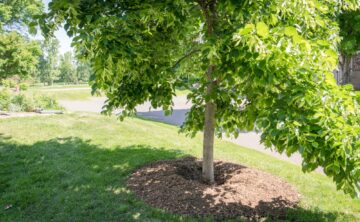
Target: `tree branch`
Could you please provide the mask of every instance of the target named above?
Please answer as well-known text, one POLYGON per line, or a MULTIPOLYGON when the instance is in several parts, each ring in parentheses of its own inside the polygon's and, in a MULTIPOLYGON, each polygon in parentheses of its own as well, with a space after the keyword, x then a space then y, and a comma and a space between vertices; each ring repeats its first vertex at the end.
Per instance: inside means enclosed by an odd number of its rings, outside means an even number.
POLYGON ((183 56, 179 59, 177 61, 172 67, 172 69, 174 69, 185 59, 189 57, 193 54, 200 51, 201 50, 197 49, 195 50, 190 50, 183 56))

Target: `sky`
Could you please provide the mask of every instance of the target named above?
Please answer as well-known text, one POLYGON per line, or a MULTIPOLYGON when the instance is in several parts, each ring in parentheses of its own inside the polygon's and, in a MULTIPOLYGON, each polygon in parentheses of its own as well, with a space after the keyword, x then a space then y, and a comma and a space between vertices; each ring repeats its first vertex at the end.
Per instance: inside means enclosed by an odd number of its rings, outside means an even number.
MULTIPOLYGON (((72 51, 73 53, 73 50, 71 46, 71 40, 67 35, 64 29, 62 28, 61 28, 55 32, 55 37, 59 40, 60 44, 60 48, 59 50, 60 54, 63 54, 68 51, 72 51)), ((46 11, 47 9, 48 3, 52 0, 42 0, 45 6, 46 11)), ((38 39, 44 39, 40 32, 38 33, 35 38, 38 39)))

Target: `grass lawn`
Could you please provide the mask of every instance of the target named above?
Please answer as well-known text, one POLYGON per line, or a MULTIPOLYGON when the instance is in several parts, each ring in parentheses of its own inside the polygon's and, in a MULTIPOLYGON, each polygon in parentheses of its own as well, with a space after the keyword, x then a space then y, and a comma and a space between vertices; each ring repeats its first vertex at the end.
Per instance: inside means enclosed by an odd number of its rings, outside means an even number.
POLYGON ((56 99, 57 100, 87 100, 96 97, 91 95, 91 89, 88 87, 83 87, 79 86, 81 87, 63 87, 45 88, 39 87, 35 88, 31 88, 26 92, 49 96, 56 99))
POLYGON ((61 84, 55 84, 51 86, 38 85, 29 87, 32 89, 56 89, 73 88, 89 88, 89 84, 67 84, 69 85, 61 84))
MULTIPOLYGON (((126 188, 126 180, 132 171, 143 164, 160 159, 176 158, 188 154, 200 157, 202 148, 200 135, 192 140, 179 133, 176 127, 160 123, 133 118, 119 123, 115 118, 91 114, 71 114, 67 115, 4 119, 0 120, 0 221, 147 221, 212 221, 187 218, 150 207, 139 200, 126 188), (13 205, 8 211, 3 208, 7 205, 13 205)), ((256 151, 240 147, 231 143, 217 140, 215 158, 247 165, 275 174, 295 185, 302 195, 301 208, 289 212, 289 220, 294 221, 360 221, 360 200, 355 200, 337 191, 331 180, 318 173, 303 174, 298 166, 279 160, 256 151)))

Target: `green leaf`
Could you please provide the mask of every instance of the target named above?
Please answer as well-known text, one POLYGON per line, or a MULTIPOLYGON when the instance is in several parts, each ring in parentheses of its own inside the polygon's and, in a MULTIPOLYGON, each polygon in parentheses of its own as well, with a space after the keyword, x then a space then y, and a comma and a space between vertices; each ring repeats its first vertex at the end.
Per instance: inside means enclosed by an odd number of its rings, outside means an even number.
POLYGON ((258 35, 264 38, 266 38, 269 34, 269 29, 267 25, 263 22, 258 22, 256 25, 256 30, 258 35))
POLYGON ((285 27, 284 32, 285 35, 290 37, 298 35, 298 33, 296 29, 297 28, 291 27, 285 27))
POLYGON ((242 35, 246 35, 252 32, 255 28, 254 24, 246 24, 245 27, 239 30, 239 34, 242 35))

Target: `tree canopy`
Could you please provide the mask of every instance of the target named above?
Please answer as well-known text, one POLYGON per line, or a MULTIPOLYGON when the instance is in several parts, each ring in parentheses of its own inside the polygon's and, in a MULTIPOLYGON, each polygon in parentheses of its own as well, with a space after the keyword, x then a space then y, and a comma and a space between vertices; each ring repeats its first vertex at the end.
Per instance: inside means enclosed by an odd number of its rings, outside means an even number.
POLYGON ((31 41, 27 39, 22 36, 17 32, 13 31, 8 33, 0 33, 0 79, 10 77, 16 75, 20 77, 28 77, 36 72, 38 62, 38 58, 41 54, 41 49, 39 43, 36 41, 31 41))
POLYGON ((49 85, 52 85, 54 81, 58 79, 59 77, 58 62, 59 64, 59 42, 60 41, 55 38, 50 38, 46 40, 48 41, 43 42, 42 46, 43 54, 41 58, 40 57, 39 72, 40 81, 45 82, 49 85))
POLYGON ((35 73, 38 62, 38 58, 41 53, 40 45, 37 41, 33 41, 23 36, 28 33, 22 29, 34 21, 34 18, 42 13, 43 5, 41 0, 23 0, 19 1, 9 0, 5 0, 0 2, 0 79, 17 75, 21 77, 27 77, 35 73))
POLYGON ((117 0, 93 0, 81 1, 53 0, 49 5, 49 13, 45 14, 41 21, 44 32, 49 33, 64 22, 69 35, 74 36, 73 43, 91 63, 95 73, 92 87, 104 91, 108 99, 104 111, 108 113, 117 108, 124 108, 121 118, 135 113, 137 105, 149 100, 154 108, 159 107, 171 112, 173 96, 185 69, 198 79, 198 87, 194 87, 188 97, 193 105, 181 130, 192 135, 204 129, 204 161, 210 163, 202 168, 211 167, 212 157, 213 134, 237 136, 240 130, 255 130, 261 133, 261 140, 266 146, 288 155, 299 152, 303 158, 302 169, 307 172, 322 166, 326 175, 332 177, 338 188, 354 196, 359 191, 360 171, 360 110, 349 88, 336 86, 332 72, 336 67, 338 59, 339 27, 339 16, 343 10, 357 10, 357 1, 316 0, 261 0, 257 1, 177 0, 117 0))
POLYGON ((76 72, 76 68, 74 64, 73 63, 73 57, 71 52, 67 52, 62 55, 60 59, 59 69, 60 75, 59 74, 60 81, 70 83, 78 83, 77 73, 76 72))
POLYGON ((353 11, 344 11, 340 16, 339 22, 340 26, 340 35, 342 38, 341 44, 340 45, 340 49, 345 55, 350 56, 354 55, 356 52, 360 51, 360 10, 354 10, 356 11, 351 10, 353 11))
POLYGON ((16 28, 21 28, 25 25, 29 25, 33 20, 35 16, 40 15, 43 11, 43 4, 41 0, 2 0, 0 3, 0 30, 4 28, 4 26, 16 26, 16 28))

